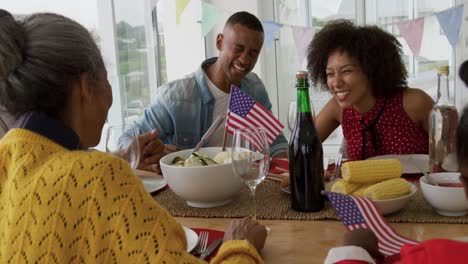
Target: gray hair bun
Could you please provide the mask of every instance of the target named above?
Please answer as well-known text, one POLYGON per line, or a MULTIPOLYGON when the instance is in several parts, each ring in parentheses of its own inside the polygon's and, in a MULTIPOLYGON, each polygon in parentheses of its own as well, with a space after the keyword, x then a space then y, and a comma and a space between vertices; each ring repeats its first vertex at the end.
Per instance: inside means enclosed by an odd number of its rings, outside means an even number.
POLYGON ((23 48, 25 44, 25 39, 22 26, 19 24, 9 12, 0 9, 0 43, 3 43, 0 46, 0 61, 3 63, 0 63, 0 79, 7 79, 11 72, 12 72, 22 63, 23 59, 23 48))
POLYGON ((8 12, 0 10, 0 104, 10 113, 17 116, 31 111, 40 112, 56 117, 60 116, 68 101, 72 90, 72 83, 78 81, 83 77, 98 81, 100 72, 105 69, 100 52, 89 31, 77 22, 58 14, 48 13, 37 13, 26 17, 20 21, 16 21, 8 12))

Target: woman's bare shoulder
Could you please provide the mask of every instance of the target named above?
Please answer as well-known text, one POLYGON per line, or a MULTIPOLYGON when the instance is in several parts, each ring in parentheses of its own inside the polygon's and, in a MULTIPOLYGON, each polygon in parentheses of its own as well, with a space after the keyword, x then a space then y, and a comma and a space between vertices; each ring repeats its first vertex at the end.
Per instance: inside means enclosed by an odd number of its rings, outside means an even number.
POLYGON ((411 109, 416 108, 416 110, 423 108, 423 109, 432 108, 434 102, 430 96, 424 91, 420 89, 416 88, 407 88, 403 93, 403 104, 406 110, 406 108, 411 109))
POLYGON ((426 131, 428 131, 428 116, 433 106, 434 102, 430 96, 427 93, 420 89, 414 88, 409 88, 404 91, 403 96, 403 107, 405 111, 412 120, 420 126, 426 131))

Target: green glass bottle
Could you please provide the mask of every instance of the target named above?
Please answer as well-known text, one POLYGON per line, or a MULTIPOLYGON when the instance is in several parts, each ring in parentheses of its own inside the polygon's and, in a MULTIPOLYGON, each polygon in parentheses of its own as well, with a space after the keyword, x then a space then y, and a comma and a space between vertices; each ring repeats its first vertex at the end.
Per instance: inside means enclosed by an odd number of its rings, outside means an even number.
POLYGON ((297 71, 296 76, 297 100, 297 113, 289 144, 289 166, 291 186, 291 192, 292 208, 297 211, 310 212, 320 211, 324 206, 324 197, 320 192, 324 190, 323 175, 323 152, 321 143, 315 128, 309 96, 309 88, 308 73, 304 71, 297 71))

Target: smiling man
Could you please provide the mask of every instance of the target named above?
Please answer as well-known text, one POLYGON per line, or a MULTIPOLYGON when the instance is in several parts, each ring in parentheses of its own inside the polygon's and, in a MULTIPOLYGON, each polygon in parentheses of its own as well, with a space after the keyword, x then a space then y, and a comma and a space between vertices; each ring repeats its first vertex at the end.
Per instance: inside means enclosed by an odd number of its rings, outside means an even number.
MULTIPOLYGON (((138 133, 149 132, 156 128, 158 132, 158 136, 164 143, 174 145, 180 149, 194 148, 216 118, 227 111, 229 102, 229 97, 232 84, 237 86, 252 97, 271 112, 271 103, 264 85, 257 75, 251 72, 256 63, 264 41, 264 34, 261 22, 253 15, 247 12, 237 12, 228 19, 222 32, 216 37, 216 46, 219 52, 219 57, 211 58, 203 62, 196 71, 183 78, 168 83, 158 88, 154 103, 146 109, 144 114, 134 125, 138 133)), ((284 156, 287 148, 287 141, 281 132, 271 146, 271 155, 284 156)), ((206 146, 223 146, 224 123, 209 140, 206 146)))

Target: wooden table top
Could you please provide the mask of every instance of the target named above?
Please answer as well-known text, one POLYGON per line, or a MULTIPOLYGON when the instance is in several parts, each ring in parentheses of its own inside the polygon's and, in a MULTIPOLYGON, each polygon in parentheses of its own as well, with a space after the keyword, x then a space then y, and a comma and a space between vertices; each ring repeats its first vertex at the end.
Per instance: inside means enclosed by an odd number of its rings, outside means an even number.
MULTIPOLYGON (((344 234, 346 230, 340 221, 298 221, 276 220, 260 220, 261 223, 271 228, 272 232, 267 239, 265 247, 262 253, 266 263, 323 263, 329 249, 340 245, 344 234)), ((468 226, 461 224, 427 224, 393 223, 392 225, 401 235, 418 240, 424 240, 434 238, 452 238, 464 236, 468 236, 468 226)), ((195 228, 207 228, 225 231, 231 219, 209 218, 189 218, 177 217, 176 219, 182 224, 188 227, 195 228)))

